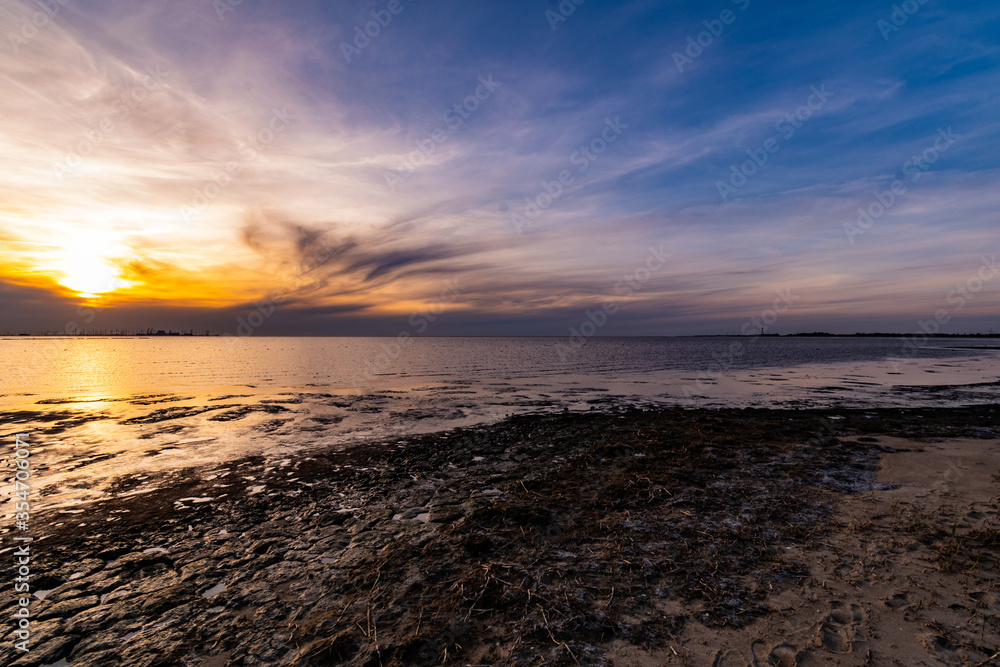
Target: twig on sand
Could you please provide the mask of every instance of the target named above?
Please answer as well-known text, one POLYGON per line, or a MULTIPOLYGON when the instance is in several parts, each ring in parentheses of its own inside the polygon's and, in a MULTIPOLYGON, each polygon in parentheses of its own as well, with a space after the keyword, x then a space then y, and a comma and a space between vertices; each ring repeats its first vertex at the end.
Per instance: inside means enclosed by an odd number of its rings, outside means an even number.
POLYGON ((557 646, 561 646, 566 649, 577 665, 581 665, 578 660, 566 642, 560 642, 554 637, 545 614, 544 610, 541 610, 544 622, 549 635, 552 640, 557 646))
POLYGON ((350 607, 353 603, 352 602, 348 602, 344 607, 341 612, 340 614, 334 623, 335 627, 340 621, 343 617, 346 612, 350 607))
POLYGON ((988 658, 981 662, 974 666, 976 667, 985 667, 989 663, 1000 656, 1000 650, 988 658))

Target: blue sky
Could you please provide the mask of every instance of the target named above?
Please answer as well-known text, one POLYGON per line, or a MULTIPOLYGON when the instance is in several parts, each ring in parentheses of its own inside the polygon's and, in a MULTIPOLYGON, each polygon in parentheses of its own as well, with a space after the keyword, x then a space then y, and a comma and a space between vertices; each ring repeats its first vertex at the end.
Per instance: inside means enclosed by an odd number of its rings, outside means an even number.
POLYGON ((980 271, 997 250, 1000 10, 994 3, 892 2, 583 2, 513 1, 482 6, 456 2, 294 2, 184 0, 170 3, 67 0, 34 31, 23 22, 42 10, 32 2, 0 0, 3 146, 0 179, 1 329, 62 329, 81 307, 100 306, 93 328, 150 326, 232 331, 261 298, 281 302, 255 334, 395 334, 431 308, 442 312, 425 334, 562 334, 610 299, 619 306, 600 331, 607 335, 672 335, 734 331, 769 307, 780 289, 796 296, 771 331, 910 331, 944 309, 947 331, 998 330, 999 280, 980 271), (450 280, 459 286, 447 303, 439 297, 450 280), (670 258, 647 264, 652 249, 670 258), (964 303, 948 297, 965 284, 964 303))

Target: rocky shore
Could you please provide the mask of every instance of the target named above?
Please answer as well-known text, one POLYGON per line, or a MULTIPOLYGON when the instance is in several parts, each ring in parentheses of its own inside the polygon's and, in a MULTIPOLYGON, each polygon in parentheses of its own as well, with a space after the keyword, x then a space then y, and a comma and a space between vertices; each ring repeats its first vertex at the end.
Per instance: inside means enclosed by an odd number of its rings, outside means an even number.
MULTIPOLYGON (((984 406, 954 409, 804 410, 673 410, 522 416, 489 426, 282 460, 244 459, 211 469, 189 469, 154 481, 139 475, 117 480, 111 497, 76 514, 37 514, 32 547, 33 599, 30 653, 15 652, 12 626, 4 626, 0 662, 14 666, 43 665, 224 667, 228 665, 656 665, 825 664, 823 651, 855 660, 836 664, 894 664, 870 646, 863 650, 828 639, 833 631, 813 628, 816 639, 797 643, 777 636, 744 654, 726 653, 721 637, 766 624, 787 610, 788 595, 819 588, 820 551, 829 553, 845 526, 842 508, 847 499, 894 488, 877 480, 881 457, 900 450, 899 439, 919 444, 966 437, 985 443, 1000 438, 1000 408, 984 406)), ((951 653, 928 649, 929 664, 975 664, 1000 644, 997 601, 1000 539, 996 500, 988 498, 974 516, 952 526, 935 519, 862 527, 873 535, 894 533, 946 576, 951 568, 981 595, 967 603, 971 619, 983 618, 979 639, 943 626, 937 635, 952 643, 951 653)), ((843 572, 844 586, 863 587, 869 578, 843 572)), ((15 605, 11 586, 3 587, 2 609, 15 605)), ((840 616, 853 623, 855 611, 848 605, 840 616)))

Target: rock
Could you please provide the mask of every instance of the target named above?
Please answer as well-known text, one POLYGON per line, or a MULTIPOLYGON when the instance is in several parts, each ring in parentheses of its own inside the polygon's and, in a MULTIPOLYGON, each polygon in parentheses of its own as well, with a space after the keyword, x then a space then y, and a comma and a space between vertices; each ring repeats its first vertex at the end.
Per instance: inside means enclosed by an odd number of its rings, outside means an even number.
POLYGON ((171 609, 189 602, 195 599, 195 591, 193 586, 185 583, 181 583, 161 590, 147 597, 140 608, 145 615, 158 616, 171 609))
POLYGON ((165 554, 159 553, 139 553, 133 552, 108 563, 105 569, 106 571, 123 570, 129 572, 134 572, 159 564, 163 564, 173 568, 174 560, 165 554))
POLYGON ((248 550, 252 553, 260 555, 267 553, 275 547, 285 541, 283 538, 267 538, 259 540, 251 545, 248 550))
POLYGON ((138 619, 141 610, 139 604, 134 600, 131 599, 113 604, 108 607, 106 619, 108 623, 132 622, 138 619))
POLYGON ((129 601, 138 602, 144 596, 181 583, 180 576, 171 571, 159 575, 133 579, 105 596, 104 603, 115 603, 121 601, 129 601))
POLYGON ((212 558, 225 561, 231 561, 238 560, 247 553, 245 547, 239 546, 232 544, 224 544, 212 553, 212 558))
POLYGON ((103 630, 111 624, 111 607, 106 605, 99 605, 76 614, 63 622, 63 628, 67 633, 78 634, 82 636, 90 636, 97 632, 103 630))
POLYGON ((197 560, 189 562, 181 567, 180 578, 182 582, 192 581, 203 575, 215 574, 217 570, 217 561, 209 558, 202 558, 197 560))
POLYGON ((104 562, 112 561, 132 551, 133 550, 126 545, 115 545, 96 554, 97 559, 101 560, 104 562))
POLYGON ((99 558, 89 558, 63 567, 58 571, 57 575, 65 581, 70 582, 87 576, 102 569, 106 566, 106 561, 99 558))
POLYGON ((56 603, 38 615, 38 620, 44 620, 50 618, 67 618, 99 604, 99 598, 95 595, 77 597, 56 603))
POLYGON ((31 646, 30 651, 21 658, 12 663, 9 667, 36 667, 40 665, 49 665, 69 656, 70 653, 80 638, 74 635, 68 635, 53 638, 39 645, 31 646))
POLYGON ((428 518, 428 522, 433 523, 452 523, 461 519, 464 517, 464 511, 456 505, 442 505, 431 508, 428 518))
POLYGON ((259 539, 269 537, 289 537, 289 528, 287 523, 283 521, 269 521, 261 524, 247 533, 248 538, 259 539))
POLYGON ((122 664, 120 658, 121 654, 119 650, 107 650, 94 653, 87 653, 79 657, 72 657, 72 667, 116 667, 122 664))
POLYGON ((122 650, 141 628, 143 624, 137 619, 129 619, 111 623, 101 632, 90 634, 85 634, 74 650, 72 656, 75 665, 80 656, 103 652, 109 650, 115 650, 120 657, 122 650))
MULTIPOLYGON (((64 625, 62 619, 50 619, 45 621, 33 620, 30 628, 31 636, 29 646, 33 652, 35 647, 61 635, 67 634, 64 630, 64 625)), ((6 647, 12 647, 15 641, 20 641, 14 637, 17 637, 12 628, 10 633, 5 636, 2 643, 6 647)), ((15 654, 20 655, 21 652, 15 650, 15 654)))
POLYGON ((78 581, 71 581, 50 591, 45 599, 53 603, 60 602, 85 595, 88 591, 84 590, 88 587, 87 583, 82 583, 78 581))
POLYGON ((114 590, 129 582, 130 575, 123 571, 118 571, 113 577, 103 572, 96 573, 85 579, 80 580, 80 584, 86 587, 86 593, 101 596, 114 590))

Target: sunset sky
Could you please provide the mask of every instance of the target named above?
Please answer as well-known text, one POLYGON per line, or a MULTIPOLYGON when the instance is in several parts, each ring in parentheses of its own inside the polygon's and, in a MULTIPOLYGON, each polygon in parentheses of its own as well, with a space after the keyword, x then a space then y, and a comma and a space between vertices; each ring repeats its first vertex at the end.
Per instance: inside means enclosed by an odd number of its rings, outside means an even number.
POLYGON ((917 331, 917 322, 947 311, 946 331, 1000 331, 1000 272, 982 269, 1000 249, 1000 7, 994 2, 806 2, 731 0, 712 2, 525 0, 471 3, 446 0, 309 1, 221 0, 0 0, 0 331, 58 331, 74 320, 87 329, 146 328, 234 332, 261 299, 275 298, 256 334, 397 334, 430 308, 440 312, 422 335, 562 334, 610 299, 618 306, 601 335, 668 335, 732 332, 771 307, 779 289, 795 297, 771 331, 917 331), (84 323, 81 306, 100 308, 84 323))

